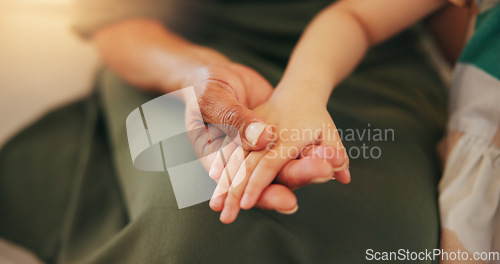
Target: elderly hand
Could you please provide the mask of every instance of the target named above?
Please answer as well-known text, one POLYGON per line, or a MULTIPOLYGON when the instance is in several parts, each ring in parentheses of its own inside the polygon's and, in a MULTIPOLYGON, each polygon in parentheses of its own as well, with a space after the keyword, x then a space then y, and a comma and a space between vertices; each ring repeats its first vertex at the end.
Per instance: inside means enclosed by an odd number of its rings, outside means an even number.
MULTIPOLYGON (((253 70, 245 66, 231 63, 202 67, 193 78, 196 98, 184 98, 187 106, 186 115, 186 125, 188 131, 192 131, 189 136, 200 159, 212 178, 218 182, 218 187, 214 197, 223 197, 231 185, 230 180, 226 176, 220 180, 221 176, 238 170, 245 160, 250 151, 262 150, 272 142, 275 135, 268 125, 252 109, 266 103, 273 91, 272 87, 263 77, 253 70), (198 105, 203 120, 197 119, 198 115, 190 111, 198 111, 198 105), (207 130, 194 129, 204 124, 207 130), (257 123, 261 129, 248 128, 257 123), (240 135, 241 141, 236 135, 240 135)), ((325 144, 312 147, 312 142, 305 142, 303 147, 307 150, 301 155, 288 159, 276 169, 275 175, 280 172, 274 183, 263 186, 263 191, 256 201, 255 205, 260 208, 274 210, 285 213, 293 213, 297 208, 297 200, 292 190, 311 183, 321 183, 331 179, 334 168, 343 164, 344 159, 339 159, 338 155, 329 155, 338 151, 335 147, 325 144)), ((210 203, 213 210, 220 211, 223 206, 219 203, 210 203)))
MULTIPOLYGON (((163 23, 151 19, 133 18, 110 24, 102 28, 92 38, 97 47, 105 64, 125 80, 141 89, 154 92, 167 93, 193 85, 196 91, 203 120, 189 119, 189 111, 187 126, 209 123, 214 124, 224 124, 229 126, 207 126, 208 135, 214 137, 208 142, 206 133, 190 135, 198 154, 203 157, 205 167, 209 170, 215 157, 209 153, 216 153, 225 138, 222 130, 231 126, 238 131, 242 139, 239 146, 246 151, 263 149, 272 139, 272 134, 265 131, 266 123, 251 110, 266 101, 272 93, 272 87, 265 79, 252 69, 232 62, 226 57, 215 50, 192 43, 164 27, 163 23), (216 151, 210 151, 211 146, 216 151)), ((285 164, 275 182, 265 189, 255 206, 265 209, 283 211, 293 210, 298 203, 291 190, 313 182, 326 181, 333 167, 321 158, 305 156, 285 164)), ((225 166, 221 163, 215 163, 211 176, 216 178, 217 172, 225 166)), ((187 101, 188 111, 195 109, 196 105, 187 101)), ((315 147, 321 153, 325 146, 315 147)), ((229 152, 225 148, 223 152, 229 152)))

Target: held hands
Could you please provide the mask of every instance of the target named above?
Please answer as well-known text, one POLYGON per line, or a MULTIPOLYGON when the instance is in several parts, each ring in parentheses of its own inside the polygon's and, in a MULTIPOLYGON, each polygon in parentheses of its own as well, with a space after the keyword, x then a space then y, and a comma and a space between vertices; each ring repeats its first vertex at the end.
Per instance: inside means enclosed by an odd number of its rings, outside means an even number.
MULTIPOLYGON (((167 93, 193 85, 198 98, 185 98, 187 131, 198 155, 207 170, 214 168, 209 174, 215 179, 220 179, 221 172, 240 168, 243 163, 256 162, 249 165, 248 179, 244 178, 250 186, 250 202, 244 202, 245 208, 256 201, 255 206, 264 209, 291 212, 296 211, 297 202, 292 190, 311 183, 324 182, 331 178, 332 170, 342 164, 340 155, 329 155, 337 151, 336 146, 326 144, 326 133, 315 134, 314 140, 304 140, 293 143, 277 138, 268 125, 278 125, 273 132, 280 132, 300 124, 299 128, 317 127, 320 122, 313 122, 312 116, 321 117, 333 125, 324 109, 310 112, 309 105, 305 106, 286 99, 268 101, 273 91, 271 85, 255 71, 247 67, 233 63, 224 55, 215 50, 192 43, 165 28, 163 24, 153 19, 132 18, 103 27, 93 37, 105 63, 125 80, 143 90, 156 92, 167 93), (234 150, 227 148, 217 152, 228 134, 231 139, 235 129, 241 137, 241 142, 236 142, 234 150), (279 148, 292 149, 292 147, 301 148, 293 151, 287 158, 279 157, 274 161, 271 157, 271 151, 279 148), (228 163, 214 161, 222 153, 229 157, 228 163), (273 140, 276 145, 272 148, 263 151, 273 140), (262 105, 256 112, 250 111, 262 105), (233 153, 242 153, 233 157, 233 153), (307 146, 313 143, 319 144, 307 146), (270 168, 268 173, 266 167, 270 168)), ((335 176, 341 181, 349 178, 336 171, 335 176)))
MULTIPOLYGON (((218 184, 209 206, 216 211, 222 211, 220 219, 223 223, 230 223, 235 220, 240 209, 249 209, 260 204, 260 200, 268 198, 269 189, 278 188, 273 182, 280 181, 298 163, 302 164, 302 169, 322 176, 312 179, 309 183, 321 183, 334 179, 347 184, 350 180, 347 155, 338 135, 336 128, 326 108, 316 101, 288 96, 284 97, 274 93, 268 101, 254 109, 254 113, 260 116, 269 124, 275 125, 266 127, 265 135, 273 135, 272 141, 264 150, 245 152, 242 147, 236 144, 224 148, 222 156, 217 154, 209 174, 218 184), (226 163, 225 167, 217 161, 225 159, 226 163)), ((293 213, 298 209, 295 196, 290 192, 283 191, 281 195, 284 204, 290 204, 287 210, 280 210, 284 213, 293 213), (283 197, 289 197, 287 202, 283 197)))
POLYGON ((297 210, 297 200, 292 190, 308 184, 326 182, 334 177, 345 184, 350 180, 347 157, 336 132, 334 124, 325 107, 320 107, 318 103, 281 98, 273 91, 272 87, 260 74, 245 66, 229 62, 201 67, 189 78, 194 81, 196 98, 184 98, 186 105, 186 123, 188 134, 202 163, 212 177, 218 184, 210 205, 213 210, 222 212, 221 221, 225 223, 234 222, 240 208, 249 209, 254 206, 264 209, 290 214, 297 210), (198 120, 193 112, 198 111, 198 105, 203 119, 198 120), (236 132, 240 134, 241 141, 234 141, 236 132), (204 125, 206 129, 193 129, 204 125), (240 202, 244 192, 246 194, 240 202))
MULTIPOLYGON (((197 154, 205 168, 213 174, 214 160, 222 160, 216 158, 218 151, 226 139, 235 137, 226 137, 226 135, 233 135, 236 128, 243 139, 237 145, 241 151, 257 150, 262 149, 271 142, 273 135, 263 130, 261 135, 255 136, 255 129, 247 129, 253 124, 258 123, 267 126, 261 118, 251 110, 266 101, 272 93, 272 86, 261 76, 251 69, 244 66, 227 62, 202 67, 192 76, 185 76, 193 83, 198 98, 183 98, 186 104, 186 125, 189 137, 197 154), (198 120, 199 115, 194 113, 199 110, 203 118, 198 120), (204 125, 206 130, 197 129, 204 125), (251 136, 246 136, 248 130, 251 136)), ((311 159, 298 164, 291 164, 285 167, 287 169, 279 183, 268 186, 264 191, 258 202, 257 207, 270 210, 286 211, 295 208, 296 200, 290 188, 296 188, 308 184, 316 177, 323 177, 330 168, 319 159, 311 159), (308 168, 312 166, 318 168, 312 173, 308 168)), ((225 153, 229 157, 235 149, 225 153)))

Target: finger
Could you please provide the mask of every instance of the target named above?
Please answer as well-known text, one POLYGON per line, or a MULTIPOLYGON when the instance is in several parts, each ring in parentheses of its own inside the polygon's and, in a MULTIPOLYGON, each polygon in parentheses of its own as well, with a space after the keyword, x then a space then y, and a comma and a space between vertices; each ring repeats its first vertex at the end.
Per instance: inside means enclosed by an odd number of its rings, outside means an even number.
POLYGON ((312 183, 321 183, 328 182, 334 174, 332 166, 327 162, 321 158, 304 157, 299 159, 289 161, 281 170, 275 181, 293 190, 312 183))
POLYGON ((301 154, 299 159, 288 162, 281 170, 276 179, 277 182, 286 186, 292 189, 296 189, 312 183, 323 183, 329 181, 335 174, 334 168, 343 165, 345 161, 343 150, 339 151, 338 149, 328 145, 310 145, 302 150, 301 154))
POLYGON ((214 158, 211 166, 210 167, 209 174, 210 178, 211 178, 217 182, 219 179, 224 169, 232 154, 236 149, 238 145, 232 141, 230 137, 225 137, 221 147, 215 154, 215 158, 214 158))
POLYGON ((335 147, 322 143, 322 145, 312 147, 304 150, 301 155, 307 157, 322 159, 329 163, 333 167, 332 179, 335 179, 342 183, 346 184, 350 182, 349 159, 346 151, 343 145, 341 148, 335 147))
POLYGON ((350 182, 351 180, 350 170, 347 162, 347 166, 343 170, 335 172, 335 179, 342 183, 346 184, 350 182))
POLYGON ((319 152, 318 154, 321 155, 332 164, 335 172, 334 178, 345 184, 350 182, 349 162, 349 158, 346 150, 342 143, 341 139, 336 128, 335 127, 331 128, 331 127, 325 131, 321 139, 320 145, 325 147, 323 148, 318 148, 319 152))
MULTIPOLYGON (((240 196, 240 192, 241 187, 233 185, 234 181, 233 182, 226 195, 226 200, 225 198, 223 209, 220 216, 220 222, 227 224, 234 222, 240 210, 239 205, 240 196)), ((245 177, 241 175, 247 173, 242 171, 241 169, 236 175, 235 179, 245 177)))
POLYGON ((221 211, 223 208, 225 199, 230 188, 232 182, 239 169, 245 158, 245 154, 242 148, 238 147, 231 156, 222 173, 211 200, 209 204, 210 208, 215 211, 221 211))
POLYGON ((225 199, 225 195, 229 189, 230 183, 230 179, 229 175, 225 175, 227 174, 227 172, 225 168, 222 176, 217 183, 216 187, 212 196, 209 203, 209 207, 213 210, 217 212, 222 211, 224 204, 225 199))
POLYGON ((229 84, 215 80, 209 80, 202 83, 204 87, 203 93, 198 99, 199 106, 204 122, 212 124, 221 124, 228 125, 237 129, 242 140, 242 144, 245 150, 261 150, 272 141, 274 136, 271 129, 265 129, 269 126, 258 116, 255 113, 239 103, 229 84))
POLYGON ((256 207, 267 210, 275 210, 281 213, 286 214, 293 214, 298 210, 297 199, 296 197, 290 189, 282 185, 276 184, 272 184, 265 188, 262 194, 259 198, 256 204, 256 207))
POLYGON ((239 212, 240 208, 240 201, 248 181, 249 177, 257 164, 261 158, 265 155, 265 152, 251 152, 246 158, 244 162, 239 169, 236 175, 226 196, 223 209, 220 218, 221 222, 225 223, 229 223, 233 222, 236 218, 239 212))
POLYGON ((202 127, 195 129, 191 129, 187 131, 187 135, 193 146, 194 151, 197 156, 206 170, 209 171, 210 168, 217 154, 217 150, 221 147, 224 139, 224 132, 218 128, 214 126, 210 125, 203 125, 202 127))
POLYGON ((275 146, 262 157, 253 171, 250 177, 239 206, 243 209, 250 209, 255 205, 264 188, 270 184, 284 165, 289 161, 296 158, 300 154, 300 150, 291 146, 285 146, 280 144, 275 146))
POLYGON ((343 166, 347 160, 347 155, 344 148, 337 148, 333 146, 323 143, 320 145, 311 145, 305 148, 301 153, 302 158, 306 157, 313 158, 321 159, 330 164, 334 170, 343 166))

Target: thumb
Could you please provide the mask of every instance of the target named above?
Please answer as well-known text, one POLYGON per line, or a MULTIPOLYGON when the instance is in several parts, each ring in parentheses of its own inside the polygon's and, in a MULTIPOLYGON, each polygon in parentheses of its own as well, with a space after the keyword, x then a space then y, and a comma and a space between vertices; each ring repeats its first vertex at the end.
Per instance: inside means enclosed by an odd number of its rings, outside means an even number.
POLYGON ((234 136, 237 131, 241 139, 241 144, 245 150, 261 150, 274 140, 274 134, 271 127, 256 114, 251 110, 239 103, 234 94, 225 89, 214 89, 210 92, 207 91, 199 97, 198 102, 201 114, 204 122, 217 126, 229 136, 234 136))

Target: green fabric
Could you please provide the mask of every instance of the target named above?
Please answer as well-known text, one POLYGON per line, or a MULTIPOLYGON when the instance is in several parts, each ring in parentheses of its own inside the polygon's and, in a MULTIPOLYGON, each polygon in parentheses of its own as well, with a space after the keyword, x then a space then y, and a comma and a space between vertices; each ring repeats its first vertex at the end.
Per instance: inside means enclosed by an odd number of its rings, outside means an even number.
POLYGON ((83 259, 97 253, 108 245, 126 225, 127 220, 118 183, 114 175, 114 170, 97 101, 95 96, 58 110, 49 114, 19 134, 0 150, 0 236, 34 251, 40 258, 48 263, 67 263, 67 259, 83 259))
POLYGON ((242 212, 235 224, 225 225, 218 222, 218 213, 211 212, 206 202, 183 210, 177 209, 168 174, 137 171, 133 166, 128 149, 124 120, 129 112, 152 97, 124 83, 109 71, 102 72, 98 80, 103 100, 99 104, 94 97, 52 113, 19 135, 0 151, 0 235, 32 250, 49 263, 359 263, 364 260, 366 248, 378 251, 394 251, 402 248, 417 251, 438 247, 438 220, 436 200, 437 167, 433 147, 443 131, 445 91, 420 54, 411 49, 400 52, 384 58, 378 63, 366 64, 336 90, 329 104, 329 109, 339 129, 364 129, 370 124, 372 128, 395 129, 395 141, 382 142, 364 141, 344 141, 348 148, 364 144, 381 147, 383 154, 379 160, 353 159, 351 164, 353 180, 348 186, 335 182, 309 186, 296 191, 301 209, 291 217, 256 209, 242 212))
MULTIPOLYGON (((296 214, 289 216, 257 209, 242 212, 235 223, 226 226, 218 221, 219 214, 210 210, 207 202, 181 210, 177 207, 168 174, 139 171, 133 167, 126 138, 125 119, 132 110, 155 96, 141 92, 123 81, 105 68, 95 80, 99 97, 93 96, 50 114, 17 136, 0 151, 0 236, 25 246, 49 263, 305 263, 364 263, 367 249, 378 251, 396 251, 401 248, 416 251, 437 248, 439 231, 436 189, 439 175, 434 146, 442 134, 445 122, 446 96, 444 86, 417 45, 418 36, 414 30, 409 30, 373 50, 351 76, 335 90, 327 107, 339 129, 394 129, 394 141, 343 140, 347 148, 367 146, 381 148, 382 156, 378 159, 351 158, 352 183, 344 185, 334 181, 325 184, 308 186, 296 191, 300 207, 296 214)), ((207 1, 207 5, 213 5, 202 18, 192 22, 206 26, 184 31, 185 35, 198 43, 216 48, 234 60, 254 68, 275 84, 281 76, 289 54, 302 29, 315 13, 321 9, 325 1, 284 4, 278 1, 221 5, 221 1, 207 1)))
POLYGON ((466 64, 472 64, 498 79, 500 80, 500 4, 498 4, 477 16, 474 34, 465 47, 459 59, 459 63, 466 64))

